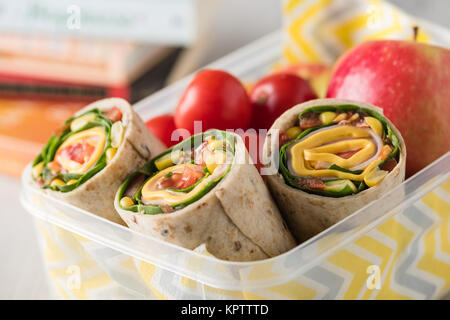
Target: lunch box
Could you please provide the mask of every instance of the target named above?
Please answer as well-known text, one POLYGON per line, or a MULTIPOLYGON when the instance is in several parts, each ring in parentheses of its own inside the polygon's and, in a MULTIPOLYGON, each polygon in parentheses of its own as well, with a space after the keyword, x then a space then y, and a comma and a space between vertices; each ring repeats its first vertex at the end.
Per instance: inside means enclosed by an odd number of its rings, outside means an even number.
MULTIPOLYGON (((209 254, 201 247, 195 250, 190 250, 141 234, 51 197, 31 185, 30 165, 23 173, 21 200, 24 207, 35 217, 45 262, 50 281, 57 297, 71 299, 330 299, 435 299, 443 297, 450 288, 450 151, 391 191, 323 232, 283 254, 266 260, 250 262, 232 262, 219 260, 209 254)), ((245 82, 253 81, 266 74, 279 59, 282 37, 281 32, 275 32, 237 51, 207 67, 227 70, 245 82)), ((134 107, 144 120, 173 111, 181 94, 193 77, 189 76, 137 103, 134 107)))

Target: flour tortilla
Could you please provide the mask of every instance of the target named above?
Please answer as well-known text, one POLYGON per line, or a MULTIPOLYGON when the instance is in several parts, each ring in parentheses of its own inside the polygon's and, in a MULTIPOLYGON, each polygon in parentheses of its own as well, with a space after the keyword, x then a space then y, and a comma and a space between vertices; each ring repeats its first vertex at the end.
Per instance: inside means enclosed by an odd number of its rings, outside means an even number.
POLYGON ((119 208, 117 192, 114 206, 123 219, 131 229, 162 239, 189 249, 193 249, 205 243, 207 251, 219 259, 235 261, 253 261, 275 256, 287 251, 295 246, 296 242, 288 229, 256 168, 249 161, 249 157, 242 139, 237 135, 232 134, 236 137, 236 148, 234 161, 229 172, 216 186, 200 199, 184 208, 171 213, 157 214, 153 215, 136 213, 119 208))
POLYGON ((114 222, 124 225, 124 223, 114 208, 114 197, 117 190, 127 175, 137 170, 152 157, 160 153, 166 148, 146 127, 143 121, 132 109, 128 102, 119 98, 106 98, 90 104, 77 112, 75 115, 79 115, 89 110, 96 108, 103 112, 105 112, 114 107, 118 107, 122 113, 122 122, 125 128, 123 141, 113 159, 106 167, 77 188, 72 191, 63 193, 49 189, 43 189, 50 195, 63 200, 71 204, 114 222))
MULTIPOLYGON (((399 164, 377 185, 357 194, 339 198, 334 198, 311 194, 292 187, 286 184, 282 175, 278 173, 267 176, 267 184, 290 229, 298 241, 302 242, 326 229, 371 202, 377 199, 403 181, 405 177, 406 149, 404 141, 398 129, 387 119, 388 122, 399 141, 400 150, 399 155, 399 164)), ((382 109, 367 103, 335 99, 317 99, 296 106, 288 110, 277 119, 269 130, 264 146, 263 153, 263 159, 274 159, 270 148, 278 137, 274 130, 278 129, 284 132, 295 124, 301 111, 310 107, 321 106, 345 105, 349 104, 373 110, 383 115, 382 109)))

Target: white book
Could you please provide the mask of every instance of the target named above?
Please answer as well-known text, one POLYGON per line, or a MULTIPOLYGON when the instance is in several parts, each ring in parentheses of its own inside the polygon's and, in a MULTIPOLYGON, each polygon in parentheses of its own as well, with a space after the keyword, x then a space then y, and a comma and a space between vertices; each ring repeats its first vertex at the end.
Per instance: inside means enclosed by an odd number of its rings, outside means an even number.
POLYGON ((89 37, 106 40, 107 39, 145 42, 164 45, 187 45, 195 42, 199 30, 202 24, 202 19, 207 18, 208 13, 204 10, 217 0, 61 0, 22 0, 18 1, 0 0, 0 32, 5 31, 32 33, 52 35, 89 37))

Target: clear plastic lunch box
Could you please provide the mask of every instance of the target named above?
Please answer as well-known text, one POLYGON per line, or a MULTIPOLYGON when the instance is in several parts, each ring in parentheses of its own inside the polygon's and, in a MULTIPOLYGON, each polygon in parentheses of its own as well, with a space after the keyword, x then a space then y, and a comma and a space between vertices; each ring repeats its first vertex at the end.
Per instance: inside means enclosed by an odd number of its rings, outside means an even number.
MULTIPOLYGON (((53 286, 60 297, 88 299, 94 298, 205 299, 393 299, 401 298, 432 299, 443 297, 450 288, 450 152, 385 195, 328 229, 280 256, 256 262, 232 262, 219 260, 201 250, 192 251, 136 232, 53 198, 30 186, 30 165, 23 173, 22 205, 36 218, 48 272, 53 286)), ((277 32, 235 52, 207 67, 227 70, 244 81, 251 81, 268 73, 271 66, 280 58, 281 33, 277 32)), ((139 102, 134 107, 144 120, 172 111, 191 77, 187 77, 139 102)))

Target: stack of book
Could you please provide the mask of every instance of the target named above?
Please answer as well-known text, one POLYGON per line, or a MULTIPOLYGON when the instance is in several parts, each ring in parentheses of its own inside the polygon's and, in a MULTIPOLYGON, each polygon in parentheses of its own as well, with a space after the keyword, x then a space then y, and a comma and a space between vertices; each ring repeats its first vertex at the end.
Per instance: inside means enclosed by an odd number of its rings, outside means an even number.
POLYGON ((110 96, 116 96, 131 100, 139 99, 148 92, 143 92, 138 85, 142 77, 148 77, 148 73, 161 73, 156 77, 152 77, 157 83, 149 83, 148 87, 154 89, 163 86, 165 79, 160 75, 169 72, 180 50, 172 47, 154 46, 121 42, 106 42, 68 38, 54 38, 42 36, 28 36, 13 34, 0 34, 0 95, 4 97, 39 98, 50 99, 79 100, 88 101, 110 96), (160 70, 163 61, 166 66, 165 70, 160 70))
POLYGON ((49 0, 36 1, 32 0, 15 1, 0 0, 0 172, 18 176, 26 164, 32 160, 55 129, 78 109, 93 101, 107 97, 122 97, 133 103, 160 89, 167 83, 173 81, 198 68, 206 39, 199 31, 204 30, 215 0, 176 0, 172 1, 148 0, 113 1, 103 0, 96 1, 78 0, 74 6, 70 0, 53 1, 49 0), (69 28, 69 22, 78 19, 79 28, 69 28))
POLYGON ((0 172, 18 176, 28 162, 32 160, 55 128, 78 109, 92 101, 111 96, 121 97, 133 102, 145 97, 163 86, 181 50, 178 48, 116 42, 107 42, 73 39, 58 39, 41 36, 30 36, 7 34, 0 34, 0 172))

